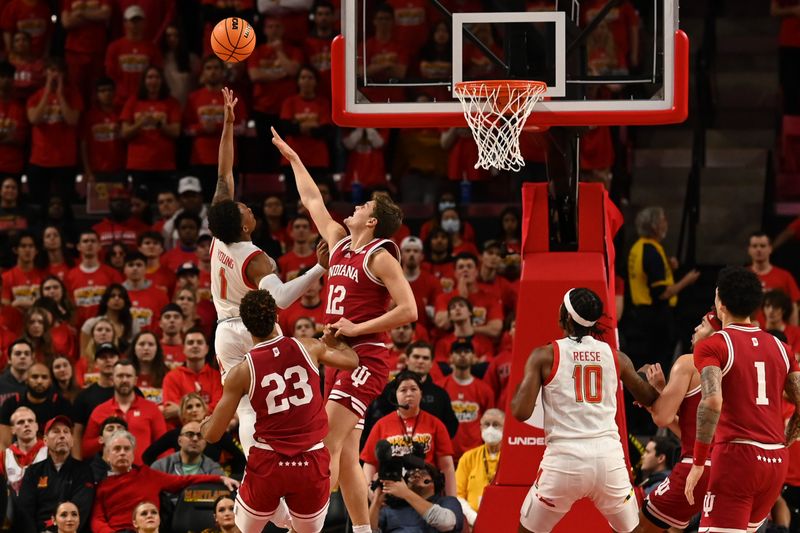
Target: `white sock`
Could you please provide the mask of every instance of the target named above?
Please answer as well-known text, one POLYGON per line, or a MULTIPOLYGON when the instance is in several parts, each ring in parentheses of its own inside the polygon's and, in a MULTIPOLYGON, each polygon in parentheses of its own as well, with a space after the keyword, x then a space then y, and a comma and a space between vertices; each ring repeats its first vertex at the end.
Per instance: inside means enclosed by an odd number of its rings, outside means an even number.
POLYGON ((353 533, 372 533, 372 531, 371 527, 368 523, 367 525, 353 525, 353 533))

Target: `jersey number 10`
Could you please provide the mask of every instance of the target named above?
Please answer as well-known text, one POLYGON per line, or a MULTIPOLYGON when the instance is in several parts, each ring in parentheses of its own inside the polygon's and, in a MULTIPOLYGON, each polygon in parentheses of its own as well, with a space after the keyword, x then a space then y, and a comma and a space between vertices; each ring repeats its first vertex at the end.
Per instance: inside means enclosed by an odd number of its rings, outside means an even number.
POLYGON ((576 402, 597 403, 602 402, 602 366, 594 365, 575 365, 573 374, 576 402))

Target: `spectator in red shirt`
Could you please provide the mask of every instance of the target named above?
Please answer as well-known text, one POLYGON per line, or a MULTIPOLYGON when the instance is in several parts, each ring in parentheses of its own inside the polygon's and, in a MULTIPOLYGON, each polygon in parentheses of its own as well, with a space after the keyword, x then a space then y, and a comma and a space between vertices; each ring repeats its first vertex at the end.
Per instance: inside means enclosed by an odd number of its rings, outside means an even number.
MULTIPOLYGON (((285 309, 281 310, 279 317, 279 324, 285 335, 292 335, 295 330, 295 324, 301 318, 310 318, 313 322, 315 327, 313 333, 322 332, 324 324, 325 309, 322 303, 322 298, 323 278, 320 278, 318 283, 310 285, 308 287, 301 297, 285 309)), ((310 267, 299 270, 298 275, 303 275, 310 267)))
MULTIPOLYGON (((748 254, 751 260, 750 270, 754 272, 760 279, 764 291, 779 289, 788 295, 793 303, 793 311, 790 317, 786 317, 790 324, 798 325, 797 311, 797 307, 800 300, 800 290, 792 274, 788 271, 772 265, 770 259, 772 251, 771 239, 765 232, 755 232, 749 237, 748 254)), ((763 324, 763 317, 759 314, 756 319, 763 324)))
POLYGON ((96 0, 89 2, 82 0, 67 0, 62 3, 61 24, 66 33, 65 50, 65 57, 68 67, 69 78, 72 84, 78 88, 85 101, 89 101, 92 88, 92 80, 97 80, 104 72, 104 56, 107 42, 106 38, 111 12, 111 0, 96 0))
POLYGON ((18 233, 12 244, 12 250, 17 259, 14 267, 2 273, 2 295, 0 302, 4 305, 10 305, 21 313, 27 311, 39 296, 40 285, 45 276, 44 272, 37 268, 36 259, 39 252, 39 246, 33 234, 27 231, 18 233))
POLYGON ((445 476, 446 492, 450 495, 454 495, 456 489, 453 456, 453 444, 442 421, 419 407, 422 399, 422 384, 419 377, 411 372, 403 372, 397 376, 396 405, 400 406, 397 410, 380 419, 371 430, 361 453, 365 478, 371 481, 379 469, 375 452, 375 446, 379 440, 386 440, 392 445, 392 456, 402 456, 412 453, 412 443, 421 443, 425 449, 425 462, 437 465, 445 476))
POLYGON ((63 237, 61 227, 53 225, 47 225, 43 232, 43 246, 42 263, 48 273, 63 281, 67 273, 74 265, 74 260, 67 248, 67 244, 63 237))
POLYGON ((787 344, 791 347, 796 357, 800 352, 800 326, 792 325, 787 323, 787 319, 791 314, 794 308, 793 303, 786 293, 781 290, 777 289, 765 292, 762 307, 762 311, 765 321, 760 326, 763 330, 772 332, 776 331, 781 332, 785 335, 787 344))
POLYGON ((257 47, 248 59, 247 64, 249 77, 252 83, 253 115, 259 137, 266 138, 270 135, 269 128, 275 125, 281 110, 282 101, 296 93, 296 77, 303 60, 303 52, 284 41, 284 28, 281 19, 269 15, 264 21, 265 43, 257 47))
POLYGON ((470 341, 455 342, 451 348, 450 362, 454 372, 446 377, 440 385, 449 393, 454 413, 459 421, 459 428, 453 441, 456 463, 464 452, 482 444, 480 422, 480 418, 486 411, 494 406, 494 393, 488 385, 479 379, 472 375, 471 369, 475 361, 475 352, 470 341))
POLYGON ((280 271, 280 275, 283 281, 289 281, 297 277, 302 269, 311 267, 316 264, 316 256, 312 241, 311 222, 307 216, 303 215, 299 215, 291 222, 291 227, 290 234, 293 241, 292 248, 279 258, 277 261, 280 271))
POLYGON ((114 107, 115 85, 112 79, 104 76, 96 79, 95 86, 95 96, 92 106, 86 114, 83 121, 81 139, 81 157, 84 174, 89 184, 98 181, 121 181, 123 176, 121 174, 125 166, 125 145, 121 137, 121 132, 119 122, 119 115, 114 107))
POLYGON ((169 89, 163 77, 163 73, 157 66, 150 66, 145 70, 138 93, 127 101, 121 114, 122 126, 122 137, 128 141, 126 168, 134 175, 134 186, 144 185, 153 190, 157 189, 176 168, 176 148, 175 141, 180 134, 181 111, 179 102, 169 95, 169 89))
POLYGON ((153 286, 152 282, 146 279, 146 259, 138 250, 127 254, 125 258, 124 274, 126 278, 122 285, 127 289, 131 302, 131 313, 133 320, 142 331, 155 327, 160 318, 160 311, 169 301, 167 295, 162 291, 153 286))
POLYGON ((58 318, 59 311, 56 302, 49 298, 43 297, 36 300, 33 307, 27 313, 25 337, 33 344, 37 361, 49 364, 55 355, 63 355, 69 358, 72 363, 76 363, 78 359, 78 338, 76 330, 70 325, 58 318), (34 328, 34 322, 40 323, 34 328), (35 337, 33 333, 35 328, 37 332, 35 337))
POLYGON ((40 298, 47 298, 53 301, 55 312, 55 319, 70 325, 75 317, 75 309, 74 305, 68 296, 66 286, 62 280, 56 276, 50 275, 45 277, 40 286, 40 298))
POLYGON ((481 290, 477 282, 478 274, 477 259, 473 254, 464 254, 457 256, 455 263, 455 274, 457 282, 454 294, 440 294, 436 299, 434 321, 437 327, 443 330, 447 330, 451 327, 447 307, 452 296, 458 295, 469 300, 473 307, 472 313, 474 329, 476 333, 482 334, 494 339, 499 337, 502 331, 503 315, 502 305, 499 299, 481 290))
POLYGON ((137 242, 138 250, 145 256, 147 261, 146 270, 146 278, 151 281, 155 287, 165 292, 169 297, 174 291, 176 280, 175 272, 160 262, 161 257, 164 252, 163 237, 158 231, 145 231, 139 235, 137 242))
POLYGON ((452 254, 454 257, 465 252, 477 256, 478 252, 473 240, 467 236, 459 211, 456 207, 450 207, 441 211, 439 215, 439 227, 450 235, 452 243, 452 254))
POLYGON ((390 330, 389 335, 391 342, 388 347, 389 355, 387 359, 390 376, 394 376, 406 367, 406 351, 410 344, 415 340, 415 333, 414 324, 408 323, 394 328, 390 330))
POLYGON ((513 353, 511 347, 515 331, 516 320, 511 320, 508 331, 509 342, 507 348, 501 350, 491 361, 484 375, 484 380, 491 388, 495 394, 495 405, 499 408, 505 410, 508 400, 508 382, 510 377, 511 367, 513 360, 513 353))
MULTIPOLYGON (((218 147, 223 121, 223 101, 221 92, 225 75, 223 62, 215 55, 210 55, 203 60, 200 81, 204 86, 189 94, 183 117, 184 129, 185 134, 192 138, 190 161, 192 171, 201 181, 205 194, 204 201, 211 202, 217 178, 218 147)), ((247 118, 245 112, 236 115, 237 123, 233 131, 237 135, 244 134, 247 118)))
POLYGON ((83 105, 80 95, 66 83, 63 60, 50 57, 47 61, 46 79, 44 87, 32 95, 27 102, 27 115, 32 127, 31 152, 28 173, 28 185, 31 196, 39 198, 48 197, 51 189, 69 202, 75 195, 75 172, 77 164, 78 146, 78 126, 83 105))
POLYGON ((410 285, 416 301, 418 310, 418 320, 425 325, 430 325, 432 320, 435 300, 440 290, 439 280, 431 273, 421 268, 423 257, 423 243, 418 237, 408 236, 402 240, 400 248, 404 275, 410 285))
POLYGON ((8 60, 15 68, 13 88, 15 97, 26 101, 30 96, 44 85, 45 79, 45 60, 41 57, 35 55, 32 49, 32 41, 30 35, 22 31, 18 31, 13 34, 12 46, 9 50, 8 60))
POLYGON ((165 363, 164 353, 156 335, 149 331, 142 331, 135 337, 128 351, 128 355, 136 370, 138 387, 146 399, 157 405, 161 405, 163 389, 162 390, 163 380, 169 370, 165 363))
MULTIPOLYGON (((453 66, 452 57, 451 24, 440 20, 433 28, 433 32, 428 36, 428 28, 424 29, 423 35, 427 37, 427 42, 423 41, 424 45, 420 51, 420 60, 418 66, 418 75, 426 82, 447 82, 451 79, 453 66)), ((448 86, 431 86, 429 87, 420 87, 416 93, 427 95, 432 101, 447 101, 453 98, 448 86)))
POLYGON ((115 107, 121 108, 129 98, 136 96, 138 91, 145 71, 149 65, 162 65, 162 57, 156 46, 152 42, 145 40, 145 12, 140 6, 129 6, 124 13, 124 21, 125 36, 110 43, 106 51, 105 60, 105 71, 116 83, 115 107))
POLYGON ((45 0, 10 0, 5 6, 0 17, 3 34, 5 49, 10 51, 12 42, 12 35, 16 32, 24 32, 30 36, 33 54, 39 58, 46 56, 50 47, 50 41, 54 27, 50 8, 45 0))
POLYGON ((149 443, 137 434, 135 427, 129 420, 130 431, 118 431, 112 434, 105 445, 105 453, 108 457, 112 473, 98 485, 91 518, 91 532, 96 533, 114 533, 131 528, 133 523, 133 511, 143 502, 152 502, 157 508, 161 492, 176 493, 193 484, 202 483, 224 483, 231 491, 240 486, 238 482, 224 476, 202 474, 179 476, 160 472, 140 464, 142 452, 149 443))
MULTIPOLYGON (((391 80, 400 80, 405 79, 409 63, 409 54, 407 48, 394 36, 395 12, 390 4, 382 3, 375 8, 373 19, 374 35, 366 41, 366 75, 368 82, 377 83, 385 83, 391 80)), ((361 91, 371 102, 404 101, 406 92, 402 88, 362 87, 361 91)), ((362 66, 359 61, 359 76, 363 76, 362 66)))
POLYGON ((359 183, 364 190, 363 195, 368 196, 376 188, 388 187, 386 173, 384 148, 388 142, 390 131, 384 128, 380 129, 370 128, 356 128, 348 133, 344 133, 342 137, 342 144, 348 151, 347 162, 344 179, 340 184, 341 190, 347 192, 351 191, 353 183, 359 183))
POLYGON ((165 240, 165 248, 170 251, 175 245, 179 238, 176 223, 177 216, 184 212, 194 213, 201 219, 200 234, 211 236, 208 227, 208 209, 203 202, 203 192, 200 180, 194 176, 188 175, 179 178, 177 191, 180 205, 180 209, 170 218, 164 222, 162 230, 165 240))
POLYGON ((180 306, 174 303, 169 303, 161 309, 161 317, 159 323, 159 327, 162 333, 160 344, 164 353, 165 363, 169 368, 180 366, 185 360, 184 350, 183 331, 184 321, 183 312, 180 306))
POLYGON ((313 318, 307 317, 300 317, 295 321, 293 330, 292 331, 292 336, 299 339, 302 338, 315 338, 317 326, 313 318))
POLYGON ((518 254, 521 252, 521 219, 519 211, 516 207, 510 206, 504 209, 500 214, 501 230, 498 237, 504 249, 514 252, 518 254))
POLYGON ((1 61, 0 66, 0 172, 4 175, 20 176, 24 167, 24 149, 29 128, 25 108, 14 96, 14 80, 15 68, 8 61, 1 61))
MULTIPOLYGON (((190 288, 181 288, 176 291, 174 300, 181 308, 184 318, 184 335, 190 328, 197 328, 203 331, 207 338, 211 337, 213 333, 213 328, 216 324, 216 315, 211 302, 206 301, 206 304, 210 305, 212 313, 211 318, 207 318, 198 311, 198 306, 197 297, 194 290, 190 288)), ((291 331, 285 331, 284 334, 289 335, 291 331)))
MULTIPOLYGON (((314 169, 325 170, 330 166, 330 157, 328 145, 332 137, 333 127, 330 115, 330 102, 316 93, 317 79, 315 71, 311 67, 304 66, 299 69, 297 76, 298 93, 287 97, 283 100, 280 112, 280 130, 286 133, 287 140, 302 158, 307 167, 314 173, 314 169)), ((281 164, 286 165, 288 161, 284 159, 281 164)))
POLYGON ((319 0, 315 2, 313 13, 313 27, 303 44, 305 57, 316 72, 318 81, 318 94, 330 100, 331 92, 331 60, 330 45, 336 34, 334 25, 335 19, 333 4, 326 0, 319 0))
MULTIPOLYGON (((158 220, 152 226, 153 231, 162 232, 165 222, 173 217, 179 208, 178 202, 178 198, 174 190, 162 190, 157 195, 158 220)), ((167 243, 162 242, 162 246, 167 243)))
MULTIPOLYGON (((118 416, 127 422, 130 430, 136 437, 141 446, 142 451, 166 431, 166 424, 158 406, 135 393, 136 373, 133 363, 129 361, 118 361, 114 366, 113 377, 114 394, 112 398, 100 404, 92 411, 82 438, 82 454, 84 458, 89 458, 101 450, 99 440, 101 423, 110 416, 118 416)), ((141 452, 137 450, 135 462, 141 462, 141 452)))
POLYGON ((2 179, 0 186, 0 268, 9 268, 16 262, 11 245, 16 237, 18 232, 30 228, 37 218, 35 213, 21 201, 20 188, 17 178, 9 176, 2 179))
POLYGON ((175 246, 161 257, 161 260, 166 267, 171 270, 176 271, 186 262, 197 264, 197 242, 202 222, 199 216, 190 212, 184 211, 177 215, 174 221, 174 225, 177 230, 179 239, 175 244, 175 246))
POLYGON ((130 192, 123 188, 115 188, 110 191, 109 198, 109 205, 110 215, 91 227, 99 235, 101 247, 105 250, 109 250, 112 244, 116 242, 122 243, 129 250, 135 250, 139 235, 148 229, 147 225, 131 214, 131 201, 130 192))
POLYGON ((492 340, 488 337, 475 332, 475 328, 472 323, 474 310, 472 303, 466 298, 459 296, 452 296, 447 303, 448 318, 453 327, 453 331, 442 337, 436 342, 435 358, 436 362, 448 363, 449 361, 454 343, 463 342, 469 342, 472 346, 478 362, 487 362, 494 354, 494 346, 492 340))
POLYGON ((122 283, 122 277, 116 270, 101 263, 98 256, 100 248, 99 238, 96 232, 91 230, 80 233, 77 249, 80 254, 80 263, 66 274, 65 281, 70 295, 77 308, 77 319, 76 326, 80 327, 86 320, 96 314, 102 297, 106 289, 111 283, 122 283))
POLYGON ((516 306, 516 292, 511 283, 504 277, 499 274, 503 265, 503 253, 504 251, 500 242, 495 240, 489 240, 484 243, 481 258, 478 276, 478 286, 485 292, 493 294, 502 301, 505 313, 509 313, 515 310, 516 306))
POLYGON ((182 398, 188 393, 195 392, 201 395, 209 408, 209 412, 213 410, 222 395, 222 385, 219 371, 211 367, 207 362, 209 346, 202 331, 198 329, 191 329, 186 335, 183 346, 186 359, 184 364, 174 367, 165 377, 163 383, 163 414, 167 420, 179 417, 180 403, 182 398))

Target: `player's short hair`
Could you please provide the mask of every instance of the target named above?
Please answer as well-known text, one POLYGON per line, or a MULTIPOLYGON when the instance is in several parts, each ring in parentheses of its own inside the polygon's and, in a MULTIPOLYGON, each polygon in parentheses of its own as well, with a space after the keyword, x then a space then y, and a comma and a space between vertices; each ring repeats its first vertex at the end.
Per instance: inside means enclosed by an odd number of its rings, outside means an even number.
POLYGON ((779 308, 782 310, 784 320, 788 321, 793 311, 793 304, 790 297, 783 291, 778 289, 768 291, 764 294, 762 306, 769 306, 779 308))
POLYGON ((387 193, 376 192, 371 196, 374 203, 374 208, 371 216, 378 220, 373 235, 378 238, 390 238, 399 228, 403 221, 403 214, 401 209, 391 198, 387 193))
POLYGON ((749 317, 760 307, 763 297, 763 291, 761 283, 757 275, 745 267, 735 266, 729 266, 722 269, 719 273, 717 281, 717 291, 721 301, 734 317, 749 317))
POLYGON ((665 214, 663 208, 659 206, 650 206, 644 208, 638 212, 635 219, 635 223, 637 234, 641 237, 650 237, 654 235, 656 227, 660 220, 665 214))
POLYGON ((393 382, 395 385, 394 389, 395 393, 403 381, 407 381, 409 380, 414 381, 419 389, 422 390, 422 381, 420 375, 414 372, 408 370, 404 370, 398 373, 393 382))
POLYGON ((242 230, 242 215, 237 203, 232 200, 227 200, 211 205, 208 211, 208 223, 209 229, 213 236, 226 244, 231 244, 239 241, 242 230))
POLYGON ((406 355, 410 355, 413 350, 418 348, 427 349, 430 353, 432 359, 434 355, 434 348, 431 344, 427 342, 422 340, 418 340, 413 342, 408 345, 405 351, 406 355))
POLYGON ((461 296, 454 296, 448 301, 447 308, 448 313, 456 303, 463 303, 468 309, 471 314, 473 311, 473 305, 468 299, 461 296))
POLYGON ((459 261, 464 260, 468 260, 473 262, 476 267, 478 266, 479 262, 478 258, 473 253, 467 252, 462 252, 457 254, 453 261, 455 266, 459 261))
POLYGON ((146 266, 147 262, 147 258, 140 252, 137 250, 135 251, 129 251, 125 256, 124 263, 127 267, 127 265, 136 261, 142 261, 146 266))
POLYGON ((772 240, 768 234, 762 230, 758 230, 753 232, 748 236, 748 243, 750 242, 752 238, 759 238, 766 237, 768 241, 769 244, 771 244, 772 240))
POLYGON ((266 338, 271 334, 274 328, 277 316, 276 303, 268 291, 263 289, 249 291, 242 299, 239 308, 241 320, 250 333, 254 336, 260 338, 266 338))
POLYGON ((108 425, 113 424, 119 425, 126 429, 129 427, 127 422, 124 418, 117 416, 110 416, 103 420, 100 426, 100 434, 102 435, 103 432, 108 425))
POLYGON ((31 355, 33 355, 33 348, 32 344, 27 339, 19 338, 12 342, 9 346, 7 350, 7 354, 9 358, 10 358, 15 346, 22 344, 27 345, 31 351, 31 355))
MULTIPOLYGON (((604 315, 603 308, 603 303, 599 296, 593 291, 587 288, 575 288, 569 293, 570 302, 576 313, 586 320, 596 322, 600 320, 604 315)), ((560 312, 560 319, 563 324, 572 323, 573 336, 579 339, 587 335, 596 336, 602 335, 603 329, 596 323, 591 326, 583 326, 575 322, 569 314, 564 305, 562 304, 560 312)))

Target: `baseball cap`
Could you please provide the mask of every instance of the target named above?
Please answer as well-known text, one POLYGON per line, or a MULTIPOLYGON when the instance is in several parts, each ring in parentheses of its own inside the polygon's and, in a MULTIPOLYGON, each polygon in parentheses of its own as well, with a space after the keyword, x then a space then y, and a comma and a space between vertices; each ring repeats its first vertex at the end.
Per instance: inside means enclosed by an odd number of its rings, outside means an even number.
POLYGON ((178 189, 178 195, 183 194, 187 192, 191 192, 202 193, 202 189, 200 181, 197 177, 191 176, 185 176, 179 180, 178 189))
POLYGON ((176 273, 178 277, 185 275, 199 275, 199 269, 194 263, 190 262, 184 262, 178 269, 176 273))
POLYGON ((60 423, 65 425, 71 429, 73 428, 73 424, 72 420, 68 417, 64 415, 57 415, 48 421, 45 425, 44 430, 44 434, 47 434, 52 427, 56 424, 60 423))
POLYGON ((100 357, 104 354, 108 353, 112 353, 116 355, 120 355, 119 349, 112 343, 102 343, 98 345, 95 351, 95 358, 100 357))
POLYGON ((122 187, 113 187, 109 192, 109 199, 113 200, 118 199, 130 199, 131 195, 130 191, 126 188, 122 187))
POLYGON ((484 252, 492 248, 496 248, 502 254, 504 246, 497 240, 492 239, 486 241, 483 243, 482 252, 484 252))
POLYGON ((127 8, 124 12, 124 20, 131 20, 135 18, 145 18, 145 14, 144 9, 137 5, 132 5, 127 8))
POLYGON ((472 342, 465 338, 460 338, 452 343, 451 348, 451 353, 454 353, 464 351, 469 351, 474 352, 474 348, 472 342))
POLYGON ((161 314, 162 316, 168 312, 176 312, 182 315, 183 315, 183 312, 179 305, 175 303, 169 303, 164 306, 163 306, 161 310, 161 314))
POLYGON ((423 242, 421 239, 415 236, 406 236, 402 241, 400 246, 401 250, 406 249, 417 249, 421 251, 424 249, 423 242))

